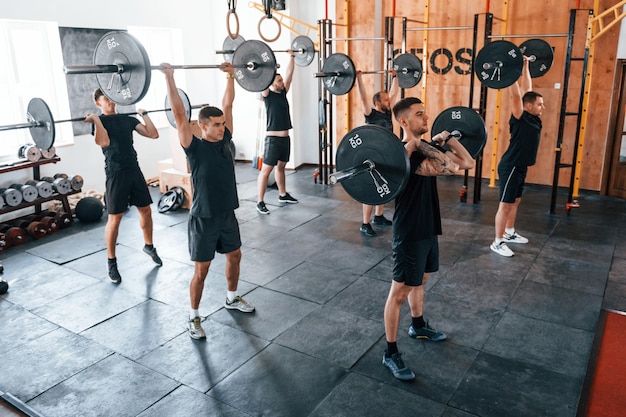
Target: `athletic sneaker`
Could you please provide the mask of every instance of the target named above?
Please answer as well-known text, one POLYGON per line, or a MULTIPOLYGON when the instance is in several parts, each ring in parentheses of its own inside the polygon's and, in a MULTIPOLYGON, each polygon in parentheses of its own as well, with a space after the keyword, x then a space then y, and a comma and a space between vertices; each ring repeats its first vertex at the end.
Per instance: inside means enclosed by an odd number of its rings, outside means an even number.
POLYGON ((415 375, 404 363, 401 357, 401 353, 399 352, 392 354, 390 358, 386 358, 386 350, 382 359, 382 364, 388 368, 389 368, 395 378, 402 380, 410 380, 415 379, 415 375))
POLYGON ((424 327, 417 329, 411 324, 408 331, 408 335, 413 338, 426 339, 436 342, 442 341, 446 339, 447 337, 445 333, 436 330, 430 327, 427 321, 424 327))
POLYGON ((284 194, 286 195, 279 195, 279 199, 278 197, 279 202, 294 204, 298 203, 298 200, 294 198, 288 193, 284 194))
POLYGON ((376 236, 376 232, 372 229, 371 225, 369 223, 367 224, 362 224, 360 227, 360 231, 363 235, 371 237, 376 236))
POLYGON ((122 278, 118 270, 117 265, 116 263, 109 263, 108 266, 108 274, 109 278, 112 282, 116 284, 120 284, 122 280, 122 278))
POLYGON ((389 226, 393 225, 392 224, 392 221, 384 217, 384 215, 379 216, 375 215, 373 220, 372 223, 376 225, 389 226))
POLYGON ((242 312, 249 313, 254 311, 255 307, 247 302, 241 296, 236 296, 231 302, 227 297, 225 302, 224 307, 228 309, 236 309, 242 312))
POLYGON ((206 334, 204 330, 201 325, 201 319, 200 317, 196 317, 194 318, 189 320, 188 323, 188 329, 190 337, 197 340, 200 339, 206 338, 206 334))
POLYGON ((144 253, 148 254, 157 265, 162 266, 162 261, 160 257, 158 255, 155 247, 149 248, 148 246, 144 246, 143 251, 144 253))
POLYGON ((504 241, 505 241, 509 243, 518 243, 523 244, 528 243, 528 239, 520 235, 516 232, 512 234, 504 233, 503 237, 504 241))
POLYGON ((257 203, 256 208, 259 213, 266 215, 270 214, 270 212, 263 201, 257 203))
POLYGON ((507 257, 511 257, 514 255, 513 251, 509 248, 508 247, 504 241, 503 241, 499 243, 494 242, 490 245, 490 249, 494 252, 500 255, 507 257))

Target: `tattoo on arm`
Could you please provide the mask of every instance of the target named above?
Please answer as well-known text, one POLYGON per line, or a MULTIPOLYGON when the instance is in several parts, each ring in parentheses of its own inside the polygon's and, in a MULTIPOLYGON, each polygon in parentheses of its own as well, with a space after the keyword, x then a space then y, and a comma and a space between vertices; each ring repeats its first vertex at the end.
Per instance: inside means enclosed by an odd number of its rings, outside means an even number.
POLYGON ((426 157, 416 170, 416 174, 425 176, 448 175, 454 175, 459 168, 459 166, 444 153, 422 141, 417 151, 422 153, 426 157))

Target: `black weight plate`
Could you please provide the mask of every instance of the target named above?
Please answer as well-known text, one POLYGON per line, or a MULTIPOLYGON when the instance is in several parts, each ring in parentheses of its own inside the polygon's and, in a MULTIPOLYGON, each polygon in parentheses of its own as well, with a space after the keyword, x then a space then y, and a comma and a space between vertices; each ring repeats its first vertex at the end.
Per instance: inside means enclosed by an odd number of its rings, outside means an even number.
POLYGON ((523 55, 527 56, 529 59, 529 69, 531 77, 535 78, 543 76, 551 67, 553 63, 554 55, 552 47, 545 41, 541 39, 529 39, 521 44, 519 48, 523 55))
POLYGON ((295 53, 294 63, 300 67, 304 67, 310 65, 314 59, 315 52, 314 43, 309 37, 304 35, 297 36, 292 42, 291 48, 295 53))
POLYGON ((184 201, 184 191, 182 187, 178 186, 174 186, 170 188, 170 190, 175 192, 176 194, 176 198, 174 203, 171 207, 170 210, 174 211, 181 207, 184 201))
POLYGON ((474 70, 480 82, 488 87, 498 89, 504 88, 510 86, 518 80, 521 74, 523 67, 523 57, 521 52, 517 46, 509 41, 499 40, 488 43, 479 52, 474 63, 474 70))
POLYGON ((356 69, 354 64, 350 57, 342 53, 333 53, 324 62, 322 68, 322 72, 331 75, 323 77, 323 85, 332 95, 343 95, 349 92, 354 85, 356 78, 356 69))
POLYGON ((343 137, 337 149, 336 160, 337 171, 341 171, 362 165, 365 160, 370 160, 374 162, 376 171, 360 173, 350 178, 344 179, 341 183, 346 192, 357 201, 369 205, 375 205, 384 204, 394 199, 405 186, 410 174, 410 163, 404 146, 397 136, 387 129, 374 125, 364 125, 351 130, 348 134, 343 137))
POLYGON ((39 149, 49 149, 53 146, 55 138, 55 126, 52 114, 47 104, 40 98, 34 98, 30 100, 27 109, 27 121, 37 123, 37 127, 30 127, 29 130, 32 138, 39 149))
MULTIPOLYGON (((222 50, 225 51, 235 51, 239 46, 245 42, 245 38, 239 35, 234 39, 228 36, 224 39, 222 50)), ((232 53, 224 53, 223 56, 226 62, 232 63, 232 60, 234 52, 232 53)))
MULTIPOLYGON (((483 120, 478 113, 470 108, 461 106, 447 108, 437 116, 432 125, 431 134, 435 135, 444 130, 451 132, 458 129, 462 136, 459 141, 468 151, 473 158, 477 157, 485 146, 487 139, 487 134, 486 127, 483 120)), ((447 144, 442 147, 447 150, 451 149, 447 144)))
POLYGON ((159 213, 163 213, 168 211, 172 209, 172 208, 176 203, 177 197, 177 193, 173 190, 169 190, 161 196, 159 200, 157 205, 159 213))
MULTIPOLYGON (((191 119, 191 104, 189 99, 186 93, 181 89, 177 87, 177 91, 183 103, 187 117, 187 120, 190 121, 191 119)), ((171 110, 166 110, 166 116, 171 126, 177 128, 174 115, 171 110)), ((171 107, 169 102, 169 98, 166 94, 165 101, 165 108, 168 109, 172 108, 171 107)))
POLYGON ((248 91, 255 92, 260 92, 268 88, 272 83, 276 75, 276 60, 273 52, 268 45, 261 41, 255 40, 248 40, 241 44, 235 51, 232 64, 235 70, 234 74, 236 79, 240 86, 248 91), (249 64, 253 64, 252 68, 248 67, 249 64))
POLYGON ((148 55, 140 42, 127 32, 113 31, 106 34, 99 40, 94 51, 93 65, 122 65, 124 70, 120 73, 108 73, 96 74, 98 84, 105 95, 114 102, 121 105, 131 105, 141 100, 147 92, 151 81, 151 67, 148 55))
POLYGON ((396 72, 396 76, 398 81, 398 85, 402 88, 411 88, 418 84, 421 79, 423 72, 422 64, 418 57, 413 54, 406 53, 400 55, 394 60, 393 67, 396 72))

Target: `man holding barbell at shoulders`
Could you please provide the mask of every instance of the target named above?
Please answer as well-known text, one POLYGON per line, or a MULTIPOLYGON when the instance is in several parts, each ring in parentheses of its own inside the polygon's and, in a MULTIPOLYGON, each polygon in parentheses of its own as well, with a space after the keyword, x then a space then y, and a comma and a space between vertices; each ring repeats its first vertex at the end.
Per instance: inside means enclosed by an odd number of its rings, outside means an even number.
POLYGON ((392 253, 393 259, 393 278, 384 310, 384 320, 387 348, 382 358, 383 365, 390 369, 395 377, 402 380, 412 380, 416 375, 404 364, 397 346, 397 336, 399 325, 401 308, 404 302, 408 299, 412 320, 408 331, 409 337, 441 341, 447 338, 445 334, 430 327, 423 317, 424 289, 430 273, 438 271, 439 265, 438 235, 442 234, 441 218, 436 179, 436 175, 453 175, 459 170, 474 168, 474 161, 469 153, 457 139, 446 130, 434 136, 430 144, 420 138, 428 131, 428 117, 421 99, 410 97, 401 100, 393 106, 394 117, 405 133, 404 143, 406 151, 409 156, 411 173, 407 184, 397 196, 393 221, 392 253), (450 149, 446 151, 440 146, 447 143, 450 149))
POLYGON ((276 166, 275 178, 279 193, 279 202, 284 203, 295 204, 299 202, 286 191, 285 167, 290 157, 290 143, 289 130, 293 127, 291 121, 289 103, 287 99, 287 94, 290 88, 293 76, 295 52, 289 51, 290 58, 284 77, 277 73, 270 87, 261 92, 261 96, 265 105, 267 118, 265 143, 262 167, 257 180, 258 195, 256 208, 259 213, 267 215, 271 213, 264 203, 264 197, 267 187, 269 175, 276 166))
POLYGON ((224 307, 247 313, 253 312, 256 308, 237 294, 242 252, 239 225, 234 212, 239 207, 234 164, 229 145, 232 138, 233 124, 232 109, 235 95, 234 70, 231 64, 223 63, 220 69, 226 73, 227 85, 222 101, 223 110, 210 106, 205 106, 199 111, 197 124, 201 132, 201 137, 194 136, 194 128, 187 118, 184 106, 176 87, 173 70, 170 64, 162 63, 162 71, 165 75, 170 105, 175 118, 179 139, 189 162, 194 193, 188 221, 188 243, 191 259, 194 263, 194 272, 190 285, 190 301, 191 309, 188 325, 189 336, 194 339, 206 339, 206 334, 201 325, 199 310, 205 279, 216 252, 223 253, 226 259, 225 272, 227 283, 227 292, 224 307))
MULTIPOLYGON (((393 126, 391 108, 391 103, 395 103, 400 91, 397 80, 395 70, 391 69, 390 72, 392 76, 392 84, 389 93, 385 91, 380 91, 374 94, 372 100, 374 107, 371 106, 362 81, 362 71, 357 70, 356 75, 357 91, 358 91, 366 124, 371 124, 380 126, 393 132, 393 126)), ((378 205, 374 206, 362 204, 362 223, 360 227, 360 232, 366 236, 372 237, 376 235, 370 223, 373 210, 374 212, 374 218, 372 222, 376 225, 391 226, 393 222, 384 217, 384 205, 378 205)))
POLYGON ((143 251, 150 256, 157 265, 161 266, 162 262, 153 244, 153 223, 151 213, 152 200, 144 177, 139 166, 136 152, 133 146, 133 132, 136 131, 143 136, 156 140, 159 136, 158 131, 145 110, 139 108, 137 113, 143 118, 143 124, 135 117, 116 113, 116 104, 111 100, 99 88, 94 91, 93 98, 97 106, 101 109, 102 115, 92 114, 87 114, 84 123, 92 123, 92 132, 96 144, 100 146, 105 157, 105 166, 106 180, 105 201, 108 214, 107 223, 105 227, 105 239, 107 248, 108 268, 109 279, 116 284, 121 283, 122 279, 117 267, 116 250, 116 243, 122 218, 129 205, 135 205, 138 211, 145 244, 143 251))
POLYGON ((524 55, 522 73, 518 81, 512 84, 509 89, 511 95, 512 113, 509 121, 511 137, 509 145, 498 166, 500 200, 495 219, 495 241, 489 246, 493 252, 506 257, 514 256, 513 252, 506 243, 528 243, 528 239, 518 234, 515 229, 515 221, 523 190, 528 167, 535 164, 540 138, 542 126, 541 115, 545 107, 541 94, 532 91, 532 80, 529 68, 528 58, 524 55))

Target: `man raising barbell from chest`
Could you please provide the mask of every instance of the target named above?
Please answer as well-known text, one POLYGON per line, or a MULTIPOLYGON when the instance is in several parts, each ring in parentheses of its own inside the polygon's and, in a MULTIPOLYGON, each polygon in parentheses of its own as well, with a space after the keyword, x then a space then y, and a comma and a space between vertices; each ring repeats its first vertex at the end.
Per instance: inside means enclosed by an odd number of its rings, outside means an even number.
POLYGON ((410 337, 441 341, 447 339, 445 334, 430 327, 423 317, 424 290, 429 274, 439 269, 439 259, 438 236, 442 234, 441 219, 436 179, 436 175, 453 175, 459 170, 474 168, 474 161, 465 147, 446 131, 437 134, 431 140, 438 146, 433 146, 420 138, 428 131, 428 117, 423 104, 418 98, 410 97, 401 100, 393 106, 393 115, 405 133, 405 148, 410 160, 410 175, 407 184, 397 196, 393 224, 392 250, 393 262, 393 278, 384 310, 384 320, 387 348, 383 357, 383 365, 389 368, 396 378, 404 380, 414 379, 415 375, 404 363, 398 350, 397 341, 401 307, 408 299, 412 320, 408 333, 410 337), (447 143, 450 149, 446 151, 439 146, 447 143))

